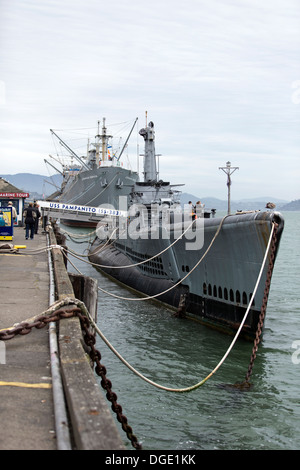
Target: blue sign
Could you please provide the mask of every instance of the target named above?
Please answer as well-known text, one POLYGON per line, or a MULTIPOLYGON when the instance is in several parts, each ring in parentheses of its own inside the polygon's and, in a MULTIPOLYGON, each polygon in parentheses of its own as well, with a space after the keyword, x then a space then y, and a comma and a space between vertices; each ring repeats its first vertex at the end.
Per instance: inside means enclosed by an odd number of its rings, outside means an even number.
POLYGON ((12 208, 10 207, 0 207, 0 240, 12 240, 13 238, 13 225, 12 208))

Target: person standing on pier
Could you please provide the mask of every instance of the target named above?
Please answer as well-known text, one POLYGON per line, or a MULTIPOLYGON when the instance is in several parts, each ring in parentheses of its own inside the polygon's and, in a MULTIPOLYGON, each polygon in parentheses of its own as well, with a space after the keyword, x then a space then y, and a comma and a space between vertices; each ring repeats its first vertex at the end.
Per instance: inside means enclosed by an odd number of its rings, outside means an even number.
POLYGON ((29 206, 25 209, 23 213, 23 217, 25 218, 25 228, 26 232, 25 233, 25 238, 28 239, 29 237, 29 231, 30 233, 30 238, 32 239, 34 238, 35 228, 36 211, 33 207, 33 203, 29 203, 29 206))
POLYGON ((35 226, 35 234, 38 234, 39 218, 40 220, 41 214, 39 210, 39 205, 36 203, 34 203, 34 209, 36 213, 35 226))
POLYGON ((15 222, 17 219, 17 213, 12 201, 9 201, 8 203, 8 207, 11 207, 12 209, 12 217, 15 222))

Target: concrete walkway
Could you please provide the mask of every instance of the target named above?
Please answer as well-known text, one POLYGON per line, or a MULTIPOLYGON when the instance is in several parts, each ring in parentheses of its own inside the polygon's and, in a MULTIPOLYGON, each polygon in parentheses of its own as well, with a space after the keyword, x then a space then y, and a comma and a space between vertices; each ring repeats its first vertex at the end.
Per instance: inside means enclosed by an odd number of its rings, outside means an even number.
MULTIPOLYGON (((56 450, 56 443, 54 413, 52 393, 48 326, 39 330, 34 329, 26 336, 17 336, 10 340, 0 343, 0 414, 1 418, 0 439, 0 450, 22 449, 27 450, 56 450)), ((19 250, 19 254, 12 254, 0 253, 0 271, 1 275, 0 290, 1 311, 0 318, 0 329, 11 327, 15 323, 25 320, 46 310, 49 306, 49 279, 48 256, 45 251, 35 254, 30 251, 47 247, 46 235, 41 233, 36 235, 33 240, 25 240, 25 230, 21 227, 14 227, 13 245, 26 245, 26 249, 19 250)))
MULTIPOLYGON (((57 421, 58 427, 55 426, 55 407, 57 412, 64 399, 56 393, 55 406, 53 400, 51 360, 55 354, 50 355, 49 336, 49 327, 34 329, 25 336, 18 335, 9 340, 0 341, 0 450, 56 450, 68 448, 87 450, 124 450, 123 443, 107 402, 96 381, 89 357, 84 349, 82 332, 78 316, 60 320, 58 340, 59 346, 60 371, 70 419, 60 413, 57 421), (64 435, 61 429, 71 427, 71 443, 64 435)), ((45 234, 37 234, 33 240, 25 240, 25 230, 19 227, 14 229, 13 245, 26 245, 26 249, 20 249, 18 255, 0 249, 0 271, 1 275, 0 290, 1 311, 0 316, 0 331, 42 313, 48 309, 50 301, 50 278, 48 262, 48 254, 44 249, 47 245, 47 238, 45 234)), ((49 228, 49 234, 52 246, 52 262, 57 300, 75 296, 72 284, 64 264, 63 256, 59 248, 55 248, 56 240, 53 230, 49 228)), ((84 277, 81 281, 75 278, 73 282, 79 284, 78 294, 90 312, 96 314, 97 306, 97 284, 93 279, 84 277)), ((56 392, 57 390, 57 371, 53 377, 56 392)))

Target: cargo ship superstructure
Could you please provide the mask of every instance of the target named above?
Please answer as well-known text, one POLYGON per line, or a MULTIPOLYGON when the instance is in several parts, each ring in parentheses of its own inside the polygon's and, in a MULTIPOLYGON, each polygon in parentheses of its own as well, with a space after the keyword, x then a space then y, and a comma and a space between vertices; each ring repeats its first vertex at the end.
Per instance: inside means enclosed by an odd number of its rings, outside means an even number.
MULTIPOLYGON (((132 186, 139 179, 138 172, 124 166, 122 159, 122 155, 138 119, 136 119, 119 154, 114 153, 109 143, 112 136, 107 133, 106 122, 104 117, 101 132, 98 121, 98 130, 94 143, 89 145, 86 157, 84 158, 79 156, 51 129, 52 134, 58 139, 60 143, 68 152, 72 158, 76 160, 76 164, 69 165, 65 165, 63 169, 63 179, 60 191, 56 196, 55 201, 77 205, 99 207, 118 207, 120 196, 126 197, 130 194, 132 186)), ((89 220, 85 221, 70 219, 65 216, 60 220, 66 225, 95 227, 98 221, 89 220)), ((54 200, 53 196, 49 196, 48 200, 54 200)))

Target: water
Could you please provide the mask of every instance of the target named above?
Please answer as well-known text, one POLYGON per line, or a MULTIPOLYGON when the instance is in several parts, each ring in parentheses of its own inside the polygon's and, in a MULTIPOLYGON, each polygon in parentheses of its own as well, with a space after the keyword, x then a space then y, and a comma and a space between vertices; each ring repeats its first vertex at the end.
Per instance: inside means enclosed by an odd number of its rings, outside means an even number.
MULTIPOLYGON (((144 450, 300 450, 300 422, 299 401, 300 379, 300 331, 299 282, 300 248, 299 244, 300 222, 300 212, 285 212, 285 228, 274 270, 266 317, 263 341, 260 345, 251 378, 252 388, 242 391, 226 385, 244 381, 252 350, 252 342, 238 341, 223 365, 203 386, 189 393, 175 393, 158 389, 139 378, 122 363, 98 337, 97 344, 102 356, 101 362, 107 369, 107 377, 112 381, 112 390, 118 395, 118 401, 144 450)), ((168 309, 154 303, 142 301, 124 301, 100 292, 98 300, 98 325, 108 339, 118 351, 130 364, 149 379, 167 387, 182 388, 193 385, 207 376, 219 362, 232 341, 231 337, 211 330, 193 321, 175 318, 168 309)), ((116 284, 98 272, 90 265, 71 257, 77 268, 84 274, 98 279, 99 286, 114 294, 132 298, 134 294, 116 284)), ((68 245, 75 251, 86 254, 88 243, 79 244, 68 240, 68 245)), ((119 423, 117 424, 127 449, 133 449, 119 423)), ((63 230, 82 233, 82 229, 72 229, 62 226, 63 230)), ((76 271, 69 263, 69 271, 76 271)))

